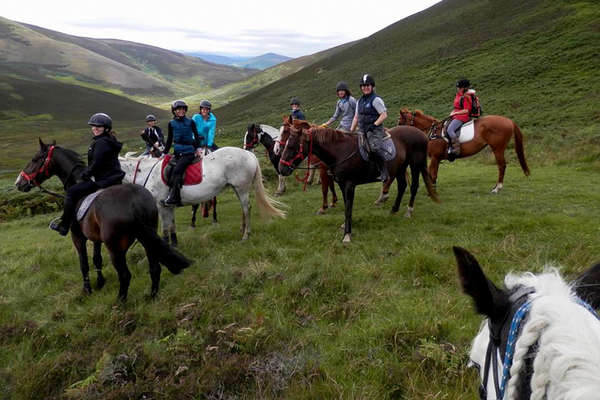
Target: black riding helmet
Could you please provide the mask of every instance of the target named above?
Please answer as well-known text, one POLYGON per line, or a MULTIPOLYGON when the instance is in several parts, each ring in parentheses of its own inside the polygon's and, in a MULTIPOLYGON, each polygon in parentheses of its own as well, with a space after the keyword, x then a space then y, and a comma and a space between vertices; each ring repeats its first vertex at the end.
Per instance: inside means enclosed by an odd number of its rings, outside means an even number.
POLYGON ((292 97, 290 101, 290 105, 298 105, 299 107, 300 103, 300 102, 298 98, 296 97, 292 97))
POLYGON ((171 108, 172 113, 174 114, 176 109, 179 108, 184 108, 184 109, 187 113, 188 108, 187 104, 182 100, 177 100, 172 103, 171 108))
POLYGON ((346 82, 342 81, 341 81, 337 83, 336 88, 336 92, 344 89, 346 96, 350 96, 351 94, 351 93, 346 82))
POLYGON ((456 87, 459 88, 468 88, 470 87, 470 83, 468 79, 462 79, 456 82, 456 87))
POLYGON ((372 76, 368 74, 364 74, 361 78, 359 85, 359 86, 370 85, 373 87, 375 87, 375 82, 372 76))
POLYGON ((145 120, 146 122, 157 121, 156 117, 154 115, 150 114, 146 116, 145 120))
POLYGON ((112 128, 112 120, 110 116, 104 113, 96 113, 91 116, 88 122, 88 125, 93 126, 101 126, 105 128, 105 131, 110 131, 112 128))
POLYGON ((202 100, 200 103, 199 107, 200 109, 204 108, 208 108, 210 110, 212 108, 212 104, 207 100, 202 100))

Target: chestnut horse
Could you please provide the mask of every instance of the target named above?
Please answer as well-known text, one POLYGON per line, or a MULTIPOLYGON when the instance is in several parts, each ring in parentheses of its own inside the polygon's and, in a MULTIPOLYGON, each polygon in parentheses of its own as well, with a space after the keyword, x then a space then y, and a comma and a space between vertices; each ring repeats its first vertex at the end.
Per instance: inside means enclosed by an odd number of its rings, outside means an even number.
MULTIPOLYGON (((288 133, 283 128, 280 132, 280 139, 274 138, 267 132, 262 129, 262 125, 254 123, 248 125, 244 138, 244 149, 252 151, 260 143, 266 148, 269 159, 279 175, 278 167, 281 156, 281 152, 275 152, 275 145, 278 144, 280 149, 283 144, 284 147, 288 133)), ((338 201, 333 179, 327 172, 327 168, 316 156, 311 159, 311 165, 319 169, 320 178, 322 193, 322 206, 317 212, 318 215, 324 214, 327 207, 334 207, 338 201), (328 193, 330 190, 332 194, 332 201, 330 205, 328 203, 328 193)))
MULTIPOLYGON (((158 210, 151 193, 141 186, 132 184, 123 184, 108 187, 99 193, 80 222, 74 220, 71 226, 71 238, 79 256, 80 267, 83 278, 83 289, 85 293, 91 293, 86 243, 88 239, 94 243, 93 261, 97 272, 97 289, 101 288, 106 283, 102 271, 101 243, 105 244, 118 275, 120 284, 118 300, 126 301, 131 276, 126 260, 126 253, 137 238, 146 251, 151 279, 151 297, 157 296, 161 272, 160 264, 164 264, 174 275, 190 265, 189 261, 158 236, 156 232, 158 224, 158 210)), ((33 158, 21 172, 15 183, 18 190, 26 192, 35 186, 39 186, 47 179, 54 175, 58 176, 66 189, 79 182, 86 166, 75 152, 57 146, 44 144, 40 138, 40 148, 33 158)))
MULTIPOLYGON (((515 145, 515 151, 522 169, 526 177, 531 174, 525 158, 522 134, 517 124, 508 118, 496 115, 488 115, 474 121, 474 136, 472 140, 462 143, 460 147, 460 158, 468 157, 481 151, 485 146, 489 145, 495 157, 499 173, 497 182, 491 193, 498 193, 503 187, 503 181, 506 167, 506 163, 504 154, 510 140, 514 135, 515 145)), ((440 161, 448 158, 448 144, 442 136, 442 127, 443 123, 419 110, 411 111, 405 108, 400 111, 397 123, 401 125, 415 126, 429 135, 428 154, 431 159, 429 171, 434 183, 436 182, 440 161)))
MULTIPOLYGON (((356 185, 375 182, 380 172, 374 163, 364 161, 359 153, 357 135, 328 128, 312 126, 305 121, 296 120, 289 126, 289 136, 281 157, 279 170, 284 175, 290 175, 295 168, 307 157, 314 152, 330 169, 343 194, 345 205, 345 217, 343 242, 351 242, 352 210, 356 185)), ((411 195, 406 215, 409 218, 414 208, 414 202, 419 184, 419 174, 421 174, 426 185, 429 194, 433 201, 439 202, 438 198, 427 170, 427 139, 418 129, 411 127, 396 127, 388 131, 396 148, 396 158, 385 163, 390 177, 387 182, 388 186, 397 178, 398 193, 391 211, 392 215, 397 213, 403 195, 407 185, 406 176, 406 169, 410 166, 412 176, 411 185, 411 195)))

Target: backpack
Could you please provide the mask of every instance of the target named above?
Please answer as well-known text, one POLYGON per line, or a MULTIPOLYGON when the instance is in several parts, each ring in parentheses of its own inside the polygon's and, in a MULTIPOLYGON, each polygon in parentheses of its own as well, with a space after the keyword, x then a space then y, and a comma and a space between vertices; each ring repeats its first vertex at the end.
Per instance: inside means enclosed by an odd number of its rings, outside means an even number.
MULTIPOLYGON (((471 108, 469 111, 469 117, 472 118, 477 118, 481 116, 482 114, 482 110, 479 98, 478 97, 475 93, 476 93, 474 89, 469 89, 465 94, 465 95, 469 95, 471 98, 471 108)), ((461 109, 463 106, 463 98, 461 98, 461 103, 460 101, 461 109)))

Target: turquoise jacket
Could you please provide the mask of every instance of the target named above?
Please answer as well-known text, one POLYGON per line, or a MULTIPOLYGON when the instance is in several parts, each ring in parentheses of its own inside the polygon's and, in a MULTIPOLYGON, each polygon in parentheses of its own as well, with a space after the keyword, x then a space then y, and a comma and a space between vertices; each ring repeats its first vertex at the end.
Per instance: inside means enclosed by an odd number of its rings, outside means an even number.
POLYGON ((208 147, 213 147, 215 134, 216 126, 217 119, 212 112, 211 112, 207 121, 202 118, 201 114, 194 114, 192 118, 196 125, 198 133, 200 137, 201 143, 201 147, 207 146, 208 147))

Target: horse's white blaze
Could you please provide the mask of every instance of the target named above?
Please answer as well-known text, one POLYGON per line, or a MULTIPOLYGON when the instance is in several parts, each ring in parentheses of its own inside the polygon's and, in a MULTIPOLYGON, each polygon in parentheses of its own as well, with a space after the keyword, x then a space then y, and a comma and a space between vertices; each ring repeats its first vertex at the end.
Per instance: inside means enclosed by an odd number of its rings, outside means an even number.
MULTIPOLYGON (((576 302, 575 294, 559 275, 555 268, 539 275, 528 273, 521 275, 508 274, 504 282, 508 290, 521 285, 535 288, 535 292, 528 297, 533 302, 529 314, 522 327, 522 331, 516 341, 513 364, 510 372, 511 378, 507 384, 505 399, 513 399, 516 395, 518 377, 531 344, 539 339, 539 346, 533 364, 533 374, 531 378, 532 399, 588 399, 597 398, 600 391, 600 375, 597 370, 600 365, 600 322, 585 308, 576 302)), ((471 361, 481 366, 480 374, 483 378, 483 368, 489 337, 489 331, 486 319, 473 341, 470 355, 471 361)), ((488 399, 495 398, 492 375, 488 379, 488 399)))

